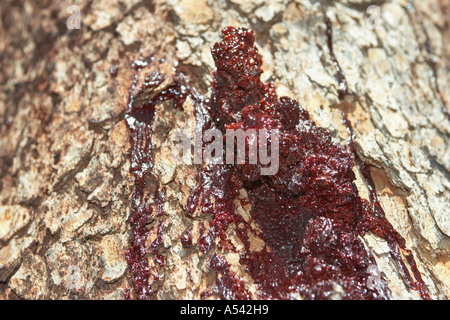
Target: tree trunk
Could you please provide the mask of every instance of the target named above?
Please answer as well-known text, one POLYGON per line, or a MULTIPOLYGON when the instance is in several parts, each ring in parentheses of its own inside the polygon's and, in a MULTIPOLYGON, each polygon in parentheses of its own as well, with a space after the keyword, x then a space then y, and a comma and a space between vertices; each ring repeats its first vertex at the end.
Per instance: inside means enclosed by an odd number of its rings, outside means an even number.
MULTIPOLYGON (((262 81, 274 81, 278 95, 297 99, 318 126, 325 128, 335 142, 348 146, 350 139, 344 117, 352 124, 356 157, 369 167, 378 200, 392 226, 406 241, 405 247, 411 250, 427 291, 432 299, 448 299, 450 295, 450 150, 449 146, 450 124, 447 103, 450 99, 449 78, 449 8, 445 1, 377 1, 373 7, 370 1, 345 0, 316 2, 280 0, 120 1, 47 1, 40 5, 33 2, 7 0, 1 7, 0 44, 2 61, 0 101, 0 299, 121 299, 125 297, 159 299, 240 298, 234 293, 224 295, 216 289, 227 276, 241 284, 251 298, 268 297, 256 283, 239 257, 244 250, 233 223, 227 226, 225 238, 236 247, 232 251, 215 244, 203 253, 200 243, 211 224, 211 215, 187 212, 186 204, 201 166, 179 164, 172 161, 169 138, 175 128, 192 128, 195 119, 194 104, 188 97, 182 108, 173 108, 170 101, 157 104, 149 153, 154 164, 146 182, 147 192, 156 191, 152 203, 153 211, 145 226, 145 255, 148 271, 144 276, 149 288, 139 293, 137 272, 131 272, 133 255, 130 251, 137 226, 130 221, 137 192, 137 176, 132 171, 133 131, 126 119, 134 76, 156 71, 167 76, 166 85, 182 72, 201 95, 210 96, 214 64, 210 48, 220 40, 220 32, 225 25, 253 29, 256 43, 262 58, 262 81), (142 72, 132 67, 132 61, 155 57, 142 72), (211 268, 211 260, 220 256, 227 269, 211 268)), ((388 299, 420 299, 420 292, 413 289, 385 239, 367 231, 361 239, 389 287, 388 299)), ((359 166, 355 165, 356 185, 362 198, 370 199, 370 186, 359 166)), ((249 206, 236 205, 240 215, 250 217, 249 206)), ((337 288, 326 297, 340 299, 346 294, 337 288)), ((254 246, 269 246, 262 237, 255 240, 254 246)), ((245 197, 246 189, 242 188, 239 197, 245 197)))

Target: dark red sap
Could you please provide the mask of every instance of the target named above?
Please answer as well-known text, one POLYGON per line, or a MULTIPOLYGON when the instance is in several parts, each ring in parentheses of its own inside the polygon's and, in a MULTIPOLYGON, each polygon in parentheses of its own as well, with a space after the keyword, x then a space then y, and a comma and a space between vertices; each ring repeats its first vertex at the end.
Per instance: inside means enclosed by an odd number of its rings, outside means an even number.
MULTIPOLYGON (((153 214, 148 199, 144 196, 145 182, 144 176, 151 173, 151 128, 156 104, 172 98, 175 107, 181 107, 188 94, 196 98, 196 119, 202 121, 203 128, 217 127, 225 133, 225 129, 278 129, 280 133, 279 149, 280 161, 278 173, 269 177, 260 175, 261 165, 216 165, 203 168, 196 177, 197 184, 191 192, 185 207, 188 214, 198 210, 212 217, 208 230, 204 230, 198 242, 198 249, 206 254, 218 244, 216 252, 211 255, 209 265, 216 273, 216 285, 203 293, 204 298, 215 292, 223 299, 275 298, 280 299, 296 298, 297 293, 307 299, 330 299, 335 292, 341 292, 340 299, 387 299, 390 294, 385 281, 379 277, 374 281, 375 260, 364 247, 360 237, 370 231, 386 240, 390 246, 394 257, 399 261, 413 288, 420 290, 423 298, 429 298, 409 250, 405 249, 405 242, 386 219, 373 189, 371 202, 361 199, 354 183, 353 162, 356 154, 343 145, 332 142, 330 134, 311 120, 308 113, 294 100, 276 95, 273 84, 260 82, 262 60, 255 45, 253 32, 247 29, 227 27, 222 32, 222 41, 214 45, 212 53, 217 69, 213 74, 212 96, 206 105, 196 91, 186 84, 185 77, 176 77, 174 83, 140 105, 130 104, 129 115, 135 120, 129 122, 132 133, 132 170, 137 180, 130 221, 133 225, 130 250, 127 255, 135 290, 142 299, 152 292, 148 282, 149 274, 145 241, 148 231, 145 224, 153 214), (233 226, 244 247, 239 260, 260 290, 259 297, 252 297, 241 279, 230 270, 230 265, 220 253, 237 250, 227 237, 226 230, 233 226), (265 248, 257 252, 250 250, 250 223, 237 214, 235 202, 242 187, 247 190, 248 198, 239 200, 251 204, 251 219, 257 223, 261 231, 258 236, 265 240, 265 248), (415 280, 409 274, 400 255, 400 249, 405 252, 415 280)), ((191 234, 187 233, 180 237, 184 247, 192 246, 191 234)), ((357 158, 365 177, 370 178, 369 167, 357 158)), ((153 78, 158 79, 160 75, 154 74, 153 78)), ((154 81, 156 87, 161 82, 154 81)))
MULTIPOLYGON (((187 80, 181 75, 175 77, 174 82, 163 90, 159 92, 152 92, 165 80, 165 76, 157 72, 153 72, 146 77, 142 87, 134 94, 137 76, 130 91, 129 109, 127 115, 127 122, 131 132, 131 171, 135 178, 135 190, 133 195, 131 211, 129 221, 132 226, 132 233, 130 237, 130 247, 126 254, 126 259, 128 263, 133 283, 135 293, 139 299, 145 299, 153 293, 150 282, 151 276, 148 261, 148 255, 150 250, 158 265, 164 266, 164 256, 158 253, 157 247, 161 244, 163 225, 161 221, 157 228, 157 238, 151 245, 151 251, 147 246, 146 242, 149 231, 146 225, 154 218, 161 215, 166 194, 164 188, 160 188, 154 192, 154 203, 150 200, 152 195, 145 191, 148 187, 146 179, 155 179, 156 175, 152 171, 153 166, 152 149, 152 127, 157 103, 173 99, 175 107, 180 107, 183 103, 187 96, 187 80), (143 101, 139 101, 140 97, 145 94, 152 96, 143 101), (152 204, 156 204, 156 213, 152 208, 152 204)), ((146 66, 148 62, 134 63, 136 71, 146 66)))

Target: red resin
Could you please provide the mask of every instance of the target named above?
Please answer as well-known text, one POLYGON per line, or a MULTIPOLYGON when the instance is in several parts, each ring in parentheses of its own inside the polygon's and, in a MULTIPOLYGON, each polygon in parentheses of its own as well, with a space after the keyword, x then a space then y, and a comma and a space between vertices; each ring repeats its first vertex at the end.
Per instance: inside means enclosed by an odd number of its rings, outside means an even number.
POLYGON ((347 80, 346 79, 343 71, 340 66, 338 61, 334 53, 333 47, 332 36, 332 24, 330 19, 325 15, 324 16, 324 20, 326 27, 327 43, 329 51, 330 57, 337 70, 338 83, 339 85, 338 91, 339 99, 343 99, 344 97, 348 92, 347 80))
MULTIPOLYGON (((391 250, 391 255, 397 262, 411 288, 413 288, 419 291, 423 299, 431 299, 425 287, 424 283, 418 270, 414 259, 410 250, 406 248, 405 241, 402 237, 395 232, 391 232, 395 238, 388 242, 391 250), (402 250, 413 273, 414 277, 418 281, 414 281, 401 256, 399 249, 402 250)), ((364 162, 357 153, 354 143, 354 131, 351 122, 344 112, 344 123, 349 131, 350 139, 349 148, 352 152, 361 172, 369 187, 369 195, 375 215, 385 217, 385 214, 378 200, 375 189, 375 185, 370 172, 370 165, 364 162)), ((348 94, 347 83, 345 76, 334 54, 332 39, 332 27, 331 20, 324 14, 324 21, 326 25, 327 42, 330 56, 335 64, 337 71, 338 80, 341 88, 345 88, 345 90, 338 92, 341 100, 348 94)), ((388 237, 388 232, 393 228, 388 222, 383 231, 384 235, 379 237, 385 238, 388 237)), ((428 36, 425 29, 423 29, 427 38, 426 43, 427 52, 430 56, 431 52, 428 36)), ((446 114, 446 105, 443 100, 444 112, 446 114)), ((436 83, 437 92, 440 93, 439 88, 436 83)), ((376 230, 381 233, 381 227, 376 230)))
MULTIPOLYGON (((262 60, 255 45, 253 32, 247 29, 227 27, 222 32, 222 41, 214 45, 212 52, 217 69, 213 74, 212 95, 209 101, 188 85, 187 79, 181 75, 175 77, 173 83, 141 104, 135 104, 135 95, 130 95, 129 123, 132 134, 131 167, 136 183, 130 218, 133 229, 127 256, 135 292, 139 298, 145 298, 152 294, 147 256, 161 244, 162 222, 157 227, 157 237, 149 249, 145 243, 149 231, 146 226, 162 209, 166 193, 157 190, 152 203, 149 199, 145 177, 158 180, 152 170, 151 142, 152 126, 156 104, 172 99, 175 107, 181 107, 187 96, 193 97, 196 118, 204 128, 216 127, 224 131, 228 128, 257 129, 280 129, 280 164, 278 174, 271 176, 260 176, 260 165, 215 165, 201 169, 196 178, 197 184, 191 192, 185 207, 188 215, 198 210, 211 217, 209 227, 202 230, 197 245, 202 254, 209 255, 209 267, 216 273, 216 283, 200 295, 205 298, 215 293, 222 299, 285 299, 296 298, 298 294, 307 299, 329 299, 339 285, 342 289, 344 299, 386 299, 391 295, 384 279, 378 279, 375 286, 369 286, 371 274, 368 268, 376 266, 374 259, 365 248, 359 237, 370 231, 389 242, 393 255, 400 264, 412 288, 420 290, 423 298, 429 297, 409 249, 405 249, 405 242, 386 219, 378 202, 368 166, 358 158, 353 149, 333 142, 329 133, 310 120, 308 112, 299 106, 298 102, 287 97, 278 98, 273 84, 260 82, 262 60), (230 265, 223 253, 237 250, 227 237, 227 230, 230 226, 234 228, 244 247, 239 261, 259 288, 260 293, 256 298, 245 288, 243 280, 230 270, 230 265), (371 202, 361 199, 354 183, 355 177, 353 172, 354 160, 359 164, 371 188, 371 202), (251 204, 251 220, 257 223, 261 232, 256 232, 236 211, 236 202, 241 188, 247 189, 248 198, 240 200, 242 205, 251 204), (256 252, 250 250, 249 230, 264 240, 266 245, 262 251, 256 252), (410 276, 400 256, 400 249, 405 253, 414 278, 410 276), (157 214, 152 209, 153 204, 156 208, 157 214)), ((161 84, 165 77, 153 72, 138 93, 152 90, 161 84)), ((192 247, 192 235, 188 231, 179 237, 184 248, 192 247)), ((153 258, 163 266, 164 258, 156 252, 153 258)), ((138 71, 147 64, 143 62, 136 64, 138 71)))
MULTIPOLYGON (((166 188, 158 188, 154 193, 153 200, 148 190, 147 179, 153 179, 159 184, 158 178, 152 171, 153 164, 152 153, 152 127, 157 104, 167 100, 174 100, 175 107, 181 107, 187 96, 187 79, 180 74, 175 78, 173 83, 159 92, 152 92, 165 80, 166 76, 157 72, 153 72, 146 77, 142 86, 138 91, 134 93, 137 81, 137 75, 130 90, 129 107, 127 114, 127 120, 131 133, 131 147, 130 151, 131 161, 131 170, 135 179, 135 190, 133 195, 129 223, 133 226, 130 238, 130 247, 126 254, 126 259, 128 263, 133 283, 134 291, 138 299, 146 299, 153 293, 150 280, 159 280, 159 274, 151 275, 148 260, 150 252, 159 266, 163 267, 165 263, 164 256, 158 252, 158 248, 162 242, 163 221, 161 219, 157 227, 157 238, 148 248, 146 242, 149 232, 147 225, 154 219, 163 214, 163 206, 166 196, 166 188), (138 99, 142 94, 151 94, 151 98, 147 99, 141 104, 138 99), (153 210, 152 205, 157 209, 153 210)), ((152 61, 137 61, 133 65, 138 72, 152 61)), ((130 297, 130 293, 126 293, 126 297, 130 297)))
POLYGON ((185 248, 190 248, 192 245, 192 236, 190 231, 188 230, 186 230, 183 234, 181 238, 182 246, 185 248))
MULTIPOLYGON (((213 121, 218 128, 267 129, 277 128, 281 130, 280 145, 280 168, 275 176, 260 176, 258 165, 217 166, 203 170, 197 177, 198 185, 193 189, 186 205, 187 212, 192 212, 199 207, 204 212, 213 216, 209 230, 199 242, 200 249, 205 253, 211 249, 217 237, 220 250, 234 250, 226 244, 225 231, 232 222, 245 248, 240 260, 261 290, 260 298, 292 298, 297 293, 308 299, 329 299, 337 284, 343 288, 343 299, 387 299, 390 293, 384 280, 380 278, 376 287, 369 286, 371 274, 368 270, 370 266, 375 266, 375 260, 366 250, 359 237, 370 231, 386 240, 392 249, 394 257, 402 249, 409 259, 415 280, 411 278, 401 259, 397 259, 414 289, 419 289, 424 298, 428 297, 423 282, 403 239, 386 219, 376 199, 371 202, 361 199, 354 183, 353 162, 355 153, 348 150, 346 146, 333 143, 328 132, 311 121, 307 112, 295 101, 286 97, 278 98, 272 84, 260 82, 262 61, 254 44, 253 32, 245 29, 227 27, 222 32, 223 41, 214 45, 212 52, 218 70, 213 74, 212 95, 209 110, 213 121), (251 226, 236 214, 234 201, 238 194, 237 190, 243 187, 247 190, 252 207, 251 216, 263 231, 259 236, 265 240, 267 248, 260 252, 251 252, 247 231, 251 226)), ((237 289, 239 281, 229 276, 229 270, 222 268, 213 268, 220 276, 215 288, 223 299, 223 292, 235 288, 236 295, 226 295, 227 299, 248 297, 237 289)), ((347 94, 345 77, 339 67, 340 96, 347 94)), ((364 176, 370 177, 368 166, 359 160, 364 176)), ((327 24, 327 34, 331 45, 331 28, 328 19, 327 24)), ((335 64, 339 65, 330 47, 335 64)))

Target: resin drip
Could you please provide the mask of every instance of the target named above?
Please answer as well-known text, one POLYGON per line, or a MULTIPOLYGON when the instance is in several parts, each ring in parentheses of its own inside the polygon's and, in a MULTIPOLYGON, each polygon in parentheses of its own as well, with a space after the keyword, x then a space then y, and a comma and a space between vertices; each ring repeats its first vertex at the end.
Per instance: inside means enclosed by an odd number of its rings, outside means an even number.
MULTIPOLYGON (((410 287, 419 291, 423 299, 430 299, 424 283, 418 270, 411 251, 406 248, 405 240, 396 232, 391 231, 392 227, 388 222, 381 232, 385 234, 381 237, 388 241, 389 246, 391 250, 391 256, 396 260, 406 279, 410 287), (403 260, 400 249, 404 254, 416 281, 411 277, 410 273, 403 260)), ((375 185, 370 172, 370 165, 362 160, 356 151, 354 143, 354 129, 346 113, 344 113, 344 123, 347 128, 350 137, 349 148, 353 154, 355 160, 359 167, 361 173, 367 183, 369 190, 369 195, 374 215, 385 219, 385 213, 379 202, 376 194, 375 185)), ((331 20, 324 14, 324 20, 326 27, 327 43, 331 59, 336 65, 340 87, 343 87, 342 83, 344 83, 345 91, 339 92, 339 99, 343 100, 348 93, 347 87, 347 83, 344 72, 340 67, 333 50, 332 33, 332 27, 331 20)), ((430 54, 429 41, 427 37, 426 45, 428 53, 430 54)), ((439 94, 438 86, 437 90, 439 94)))
MULTIPOLYGON (((214 45, 212 52, 217 69, 213 74, 212 95, 208 109, 215 126, 221 129, 280 129, 280 161, 278 173, 272 176, 260 176, 260 165, 212 166, 202 170, 197 177, 197 185, 192 191, 185 208, 190 213, 199 210, 212 216, 209 229, 199 241, 199 249, 205 253, 209 252, 218 239, 219 251, 236 250, 226 239, 226 230, 233 223, 237 234, 244 246, 240 261, 260 289, 258 298, 289 299, 300 295, 307 299, 328 299, 337 294, 343 299, 387 299, 391 294, 379 273, 373 257, 365 248, 361 238, 368 230, 388 241, 394 256, 399 256, 398 247, 407 253, 403 239, 379 211, 380 206, 375 198, 370 202, 361 198, 354 183, 353 154, 346 146, 333 143, 330 134, 310 120, 308 113, 294 100, 287 97, 278 98, 271 83, 261 83, 260 78, 262 61, 254 44, 253 32, 243 28, 226 27, 222 32, 222 41, 214 45), (262 232, 257 235, 267 243, 262 251, 250 251, 249 231, 252 227, 236 211, 235 201, 242 187, 248 192, 248 199, 242 200, 251 204, 251 219, 257 223, 262 232)), ((251 298, 241 285, 240 279, 231 275, 228 266, 218 254, 214 253, 210 264, 217 274, 215 290, 222 298, 251 298)), ((412 280, 403 263, 402 267, 413 289, 420 289, 423 298, 428 297, 411 255, 406 255, 417 281, 412 280)), ((339 73, 341 96, 347 92, 345 78, 341 69, 339 73)), ((331 29, 328 25, 327 30, 331 40, 331 29)), ((209 296, 213 288, 203 294, 209 296)))
POLYGON ((337 70, 338 83, 339 85, 338 91, 339 99, 343 99, 346 94, 348 94, 348 90, 347 81, 344 73, 334 53, 333 47, 332 32, 332 24, 330 19, 324 14, 324 21, 326 26, 327 44, 329 51, 330 57, 334 65, 337 70))
MULTIPOLYGON (((135 92, 138 79, 138 75, 135 76, 135 80, 130 90, 129 106, 126 118, 131 134, 131 147, 130 151, 131 161, 131 171, 134 176, 135 188, 132 200, 129 222, 132 226, 132 232, 130 238, 130 247, 126 254, 126 259, 128 263, 132 279, 134 291, 138 299, 147 299, 152 293, 151 281, 160 279, 158 274, 151 274, 148 261, 150 252, 158 265, 163 267, 165 263, 164 256, 158 253, 158 247, 162 241, 162 232, 164 225, 161 219, 157 227, 157 237, 150 246, 146 243, 149 232, 147 225, 154 219, 163 214, 163 206, 166 195, 166 189, 159 187, 159 179, 153 171, 152 137, 153 131, 152 127, 157 104, 168 100, 172 100, 175 108, 180 108, 183 104, 188 95, 194 95, 195 91, 191 90, 187 78, 181 74, 175 75, 173 82, 159 91, 154 90, 165 81, 166 76, 156 71, 146 76, 141 87, 135 92), (151 179, 158 186, 156 191, 150 193, 148 183, 151 179), (152 206, 156 207, 154 211, 152 206)), ((149 65, 150 61, 138 61, 132 64, 137 72, 149 65)), ((126 296, 130 297, 128 292, 126 296)))
MULTIPOLYGON (((396 260, 403 262, 400 251, 404 252, 415 279, 411 277, 404 263, 400 265, 412 288, 420 290, 423 298, 429 297, 409 250, 405 249, 405 242, 387 220, 378 202, 368 166, 356 158, 371 188, 371 202, 361 199, 354 183, 355 177, 353 171, 355 152, 344 145, 334 143, 326 130, 317 126, 298 102, 287 97, 278 98, 273 84, 260 82, 262 59, 256 47, 253 32, 243 28, 226 27, 222 32, 222 41, 213 45, 212 54, 217 68, 213 75, 210 100, 205 99, 189 86, 187 78, 182 75, 175 76, 173 82, 160 91, 154 91, 167 78, 157 72, 150 73, 136 94, 131 94, 127 121, 131 131, 131 171, 135 178, 135 190, 133 195, 130 220, 133 227, 127 258, 135 292, 139 298, 145 299, 152 294, 151 277, 148 260, 150 252, 158 264, 164 266, 164 257, 154 253, 162 241, 163 223, 158 223, 156 240, 150 245, 145 243, 149 232, 147 225, 161 210, 166 193, 158 187, 153 197, 149 196, 147 181, 153 179, 159 187, 158 177, 152 172, 152 129, 157 103, 173 99, 174 107, 179 108, 188 96, 193 98, 196 119, 202 128, 218 128, 225 134, 225 129, 278 129, 280 133, 279 148, 280 155, 279 171, 273 176, 260 175, 261 165, 212 165, 204 167, 196 176, 197 184, 191 191, 185 206, 187 213, 192 214, 197 210, 209 216, 209 227, 201 230, 200 239, 195 242, 200 252, 209 258, 209 267, 216 275, 216 283, 200 295, 205 298, 215 293, 222 299, 288 299, 302 297, 308 299, 387 299, 391 295, 386 283, 379 273, 374 258, 365 248, 361 238, 367 232, 371 232, 387 241, 396 260), (253 297, 242 278, 232 272, 231 263, 225 259, 227 252, 239 252, 240 262, 257 286, 259 296, 253 297), (239 251, 228 237, 231 226, 243 245, 239 251), (264 249, 253 250, 251 233, 264 240, 264 249), (237 213, 237 202, 251 207, 248 219, 237 213), (242 197, 241 190, 246 190, 247 196, 242 197)), ((343 97, 347 92, 345 77, 332 51, 331 23, 326 20, 330 52, 338 69, 340 93, 343 97)), ((179 237, 185 248, 193 246, 191 234, 187 232, 179 237)), ((137 71, 147 66, 148 61, 134 64, 137 71)), ((137 79, 131 89, 136 88, 137 79)))

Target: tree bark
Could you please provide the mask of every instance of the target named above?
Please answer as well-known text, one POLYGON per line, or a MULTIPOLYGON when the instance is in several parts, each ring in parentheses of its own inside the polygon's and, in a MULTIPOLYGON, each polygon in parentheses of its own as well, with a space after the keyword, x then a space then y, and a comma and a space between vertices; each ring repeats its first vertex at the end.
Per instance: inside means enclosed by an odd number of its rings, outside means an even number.
MULTIPOLYGON (((450 97, 449 80, 449 9, 445 1, 378 1, 369 11, 370 1, 357 0, 323 1, 258 0, 94 1, 66 1, 37 3, 7 0, 1 5, 0 46, 2 60, 0 96, 0 299, 122 299, 128 294, 135 296, 126 258, 132 226, 128 221, 135 184, 130 168, 130 130, 124 117, 128 107, 129 89, 137 72, 130 65, 135 60, 154 56, 151 68, 173 77, 173 66, 191 79, 191 85, 207 96, 215 67, 210 52, 212 45, 220 39, 220 30, 228 25, 245 27, 254 30, 257 45, 264 61, 262 80, 275 82, 279 96, 286 95, 298 100, 319 126, 326 128, 337 142, 347 144, 349 136, 343 120, 343 110, 353 124, 358 155, 370 164, 377 195, 390 223, 405 238, 432 299, 448 299, 450 295, 450 123, 446 107, 450 97), (334 52, 347 82, 346 99, 339 99, 337 69, 329 54, 324 13, 331 20, 334 52), (76 9, 80 12, 80 28, 68 29, 76 25, 76 9)), ((200 299, 202 293, 214 285, 215 277, 207 262, 218 248, 204 255, 196 246, 209 218, 204 216, 188 217, 184 207, 199 167, 176 164, 170 160, 170 148, 167 139, 173 128, 190 128, 195 119, 189 99, 183 105, 184 111, 158 106, 155 116, 153 142, 154 169, 166 191, 163 213, 148 224, 148 245, 159 237, 158 254, 164 256, 165 264, 158 264, 156 254, 149 252, 151 299, 200 299), (182 242, 187 230, 191 233, 193 247, 185 249, 182 242)), ((419 299, 418 292, 409 288, 383 239, 367 232, 363 240, 387 282, 393 299, 419 299)), ((229 253, 227 260, 251 292, 256 292, 251 279, 239 264, 238 256, 229 253)), ((358 188, 362 197, 368 197, 367 185, 355 166, 358 188)), ((230 226, 228 235, 233 242, 236 236, 230 226)), ((209 298, 220 298, 214 291, 209 298)))

